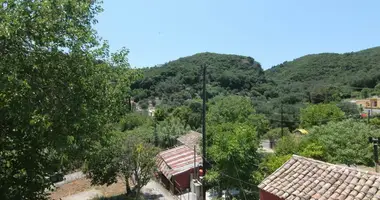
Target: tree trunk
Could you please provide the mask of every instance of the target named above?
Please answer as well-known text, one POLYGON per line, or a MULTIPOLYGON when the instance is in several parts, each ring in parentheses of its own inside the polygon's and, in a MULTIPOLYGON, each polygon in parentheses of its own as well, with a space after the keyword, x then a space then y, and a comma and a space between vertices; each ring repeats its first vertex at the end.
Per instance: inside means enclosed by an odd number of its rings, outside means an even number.
POLYGON ((135 189, 136 195, 135 193, 136 197, 139 197, 141 189, 140 186, 136 186, 135 189))
POLYGON ((219 187, 218 186, 217 193, 217 197, 220 198, 223 196, 223 192, 221 188, 219 187))
POLYGON ((129 177, 126 176, 125 178, 126 186, 126 192, 127 194, 131 194, 131 190, 129 182, 129 177))

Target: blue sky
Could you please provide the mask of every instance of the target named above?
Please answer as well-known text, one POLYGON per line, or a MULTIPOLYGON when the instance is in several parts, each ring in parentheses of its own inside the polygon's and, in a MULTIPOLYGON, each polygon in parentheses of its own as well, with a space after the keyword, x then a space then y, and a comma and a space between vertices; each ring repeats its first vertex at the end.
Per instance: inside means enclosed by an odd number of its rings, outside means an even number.
POLYGON ((130 49, 129 61, 133 67, 147 67, 165 63, 172 60, 202 52, 211 52, 243 55, 252 57, 261 63, 265 70, 277 64, 294 59, 307 54, 326 52, 334 52, 341 53, 355 51, 380 45, 380 0, 374 0, 277 0, 105 0, 103 6, 105 11, 98 16, 99 23, 95 27, 101 37, 109 41, 112 52, 124 46, 130 49))

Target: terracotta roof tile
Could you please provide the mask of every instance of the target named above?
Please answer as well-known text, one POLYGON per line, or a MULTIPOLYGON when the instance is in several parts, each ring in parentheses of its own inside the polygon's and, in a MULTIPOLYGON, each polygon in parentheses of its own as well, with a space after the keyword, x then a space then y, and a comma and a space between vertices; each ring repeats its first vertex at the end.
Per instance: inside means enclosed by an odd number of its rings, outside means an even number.
POLYGON ((359 169, 346 167, 347 166, 335 165, 295 155, 271 175, 266 178, 258 187, 283 199, 290 200, 314 199, 317 200, 331 199, 344 200, 362 200, 369 199, 380 200, 380 174, 372 172, 363 171, 359 169))

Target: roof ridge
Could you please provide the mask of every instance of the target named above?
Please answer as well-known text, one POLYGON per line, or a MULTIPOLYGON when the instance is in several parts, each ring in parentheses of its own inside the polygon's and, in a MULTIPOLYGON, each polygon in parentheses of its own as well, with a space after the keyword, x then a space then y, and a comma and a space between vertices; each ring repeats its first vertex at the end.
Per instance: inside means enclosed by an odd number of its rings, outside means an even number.
MULTIPOLYGON (((348 166, 344 166, 337 164, 330 163, 314 159, 301 156, 293 154, 291 159, 290 158, 287 162, 291 160, 294 159, 292 158, 306 160, 312 162, 326 165, 331 166, 335 166, 341 168, 349 169, 354 170, 360 172, 366 173, 368 174, 380 176, 380 173, 371 171, 358 168, 356 168, 348 166)), ((280 169, 282 167, 281 165, 280 169)))

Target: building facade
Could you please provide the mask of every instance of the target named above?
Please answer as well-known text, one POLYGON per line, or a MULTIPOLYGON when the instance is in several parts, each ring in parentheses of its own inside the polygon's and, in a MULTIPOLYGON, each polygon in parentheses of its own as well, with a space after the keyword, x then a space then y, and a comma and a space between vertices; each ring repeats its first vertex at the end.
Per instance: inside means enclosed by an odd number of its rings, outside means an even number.
POLYGON ((372 98, 356 100, 351 101, 359 106, 359 107, 368 109, 372 108, 375 109, 380 108, 380 98, 376 98, 378 97, 374 98, 372 98))

